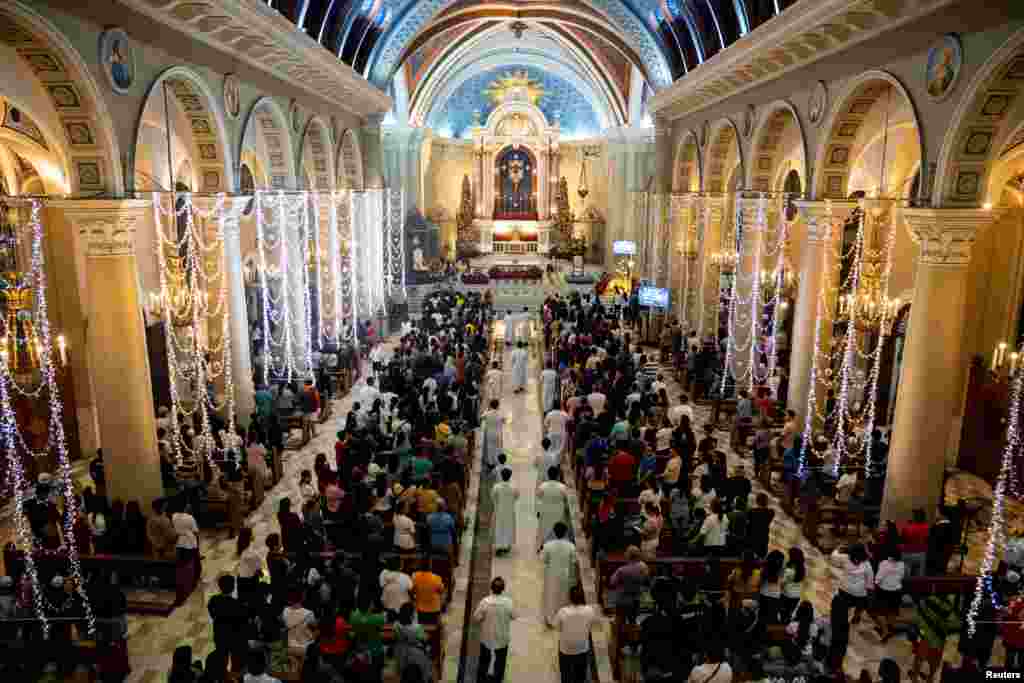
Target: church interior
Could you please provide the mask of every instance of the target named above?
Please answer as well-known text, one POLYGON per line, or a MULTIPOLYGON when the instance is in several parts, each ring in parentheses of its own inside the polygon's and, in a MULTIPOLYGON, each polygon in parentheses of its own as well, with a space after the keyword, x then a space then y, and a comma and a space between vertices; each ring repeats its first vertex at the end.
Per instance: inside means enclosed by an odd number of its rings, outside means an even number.
POLYGON ((958 676, 1019 677, 1024 668, 1024 461, 1024 4, 1014 0, 623 0, 5 0, 0 6, 0 668, 20 681, 123 681, 652 682, 961 680, 958 676), (572 541, 564 576, 552 579, 561 545, 572 541), (636 475, 612 482, 628 459, 636 475))

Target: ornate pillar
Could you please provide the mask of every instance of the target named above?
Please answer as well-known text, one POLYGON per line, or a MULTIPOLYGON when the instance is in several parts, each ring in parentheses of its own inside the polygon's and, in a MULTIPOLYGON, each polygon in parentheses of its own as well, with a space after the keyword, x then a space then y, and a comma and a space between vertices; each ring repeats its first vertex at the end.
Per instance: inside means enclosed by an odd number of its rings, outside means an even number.
POLYGON ((367 117, 360 132, 362 147, 363 173, 365 188, 376 188, 383 187, 385 183, 385 166, 383 157, 382 132, 381 126, 386 114, 374 114, 367 117))
MULTIPOLYGON (((231 344, 232 382, 234 386, 234 394, 236 421, 242 426, 248 426, 255 410, 253 373, 252 369, 250 339, 240 241, 240 217, 250 199, 245 197, 224 197, 222 206, 224 213, 224 262, 227 276, 229 325, 231 344)), ((211 212, 218 204, 217 197, 195 197, 192 202, 205 213, 211 212)), ((207 234, 216 235, 219 231, 218 224, 207 225, 207 234)), ((210 292, 211 300, 217 293, 210 292)))
POLYGON ((139 287, 134 241, 137 224, 144 223, 151 212, 150 202, 141 200, 60 200, 49 203, 51 208, 61 211, 76 228, 86 259, 85 275, 88 318, 87 345, 107 477, 107 494, 110 499, 136 500, 147 510, 152 500, 163 495, 157 446, 154 409, 141 294, 139 287))
POLYGON ((816 201, 796 202, 806 226, 806 236, 801 254, 798 289, 795 305, 792 333, 789 392, 786 399, 788 408, 805 418, 810 387, 811 366, 815 361, 815 336, 819 338, 819 347, 824 348, 831 336, 831 314, 819 305, 821 286, 826 273, 830 268, 828 248, 830 235, 833 228, 832 209, 826 202, 816 201), (820 327, 816 325, 820 307, 823 318, 820 327))
POLYGON ((906 209, 903 213, 911 237, 919 248, 914 297, 909 323, 889 454, 882 517, 895 520, 908 519, 914 509, 921 508, 933 519, 940 496, 951 424, 963 392, 963 374, 966 365, 962 345, 965 297, 971 250, 977 234, 994 220, 998 212, 989 210, 906 209))
POLYGON ((698 335, 702 338, 708 334, 717 334, 718 327, 720 267, 711 258, 721 245, 724 214, 724 199, 720 197, 702 197, 698 210, 698 231, 703 233, 703 240, 701 262, 701 280, 699 296, 701 314, 699 318, 698 335))

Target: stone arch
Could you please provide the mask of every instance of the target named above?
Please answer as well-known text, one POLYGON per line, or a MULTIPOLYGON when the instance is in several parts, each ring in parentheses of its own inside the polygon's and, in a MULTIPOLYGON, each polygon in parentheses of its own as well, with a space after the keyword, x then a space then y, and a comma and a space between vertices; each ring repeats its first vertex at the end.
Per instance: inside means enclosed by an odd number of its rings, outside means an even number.
POLYGON ((779 100, 768 105, 759 118, 758 124, 753 132, 748 173, 746 184, 748 188, 762 192, 769 192, 777 190, 791 169, 796 170, 801 178, 807 178, 807 149, 804 131, 795 107, 789 101, 779 100), (794 145, 797 158, 795 165, 791 163, 787 165, 787 161, 792 162, 794 145))
POLYGON ((99 87, 90 72, 86 62, 59 30, 46 19, 17 0, 0 5, 0 42, 12 48, 28 65, 41 85, 57 123, 52 130, 46 127, 41 113, 14 98, 14 102, 24 110, 60 143, 60 155, 65 157, 65 181, 70 192, 105 192, 119 194, 124 190, 121 156, 111 116, 99 87))
MULTIPOLYGON (((166 82, 169 107, 173 104, 175 111, 173 115, 179 123, 185 121, 188 130, 180 130, 180 124, 174 127, 173 133, 189 153, 197 183, 191 190, 198 192, 227 192, 236 189, 235 174, 223 114, 218 104, 218 100, 200 76, 187 67, 175 66, 163 71, 149 87, 137 125, 135 148, 133 152, 133 172, 139 165, 139 150, 146 143, 143 139, 146 128, 152 125, 154 113, 161 117, 164 110, 164 86, 166 82)), ((180 159, 173 162, 178 166, 180 159)))
POLYGON ((908 105, 912 122, 916 132, 914 138, 918 160, 923 158, 923 143, 916 107, 908 91, 896 77, 886 71, 872 70, 863 73, 848 84, 835 100, 835 105, 829 113, 823 128, 826 133, 818 146, 815 158, 813 182, 808 185, 816 199, 845 199, 850 192, 849 183, 858 138, 864 135, 870 114, 890 89, 908 105))
POLYGON ((739 143, 739 132, 734 122, 728 118, 724 118, 711 125, 711 131, 708 137, 708 145, 704 155, 704 169, 703 178, 705 182, 702 190, 714 194, 720 194, 727 191, 726 184, 734 169, 738 166, 740 170, 740 179, 745 178, 743 153, 739 143))
POLYGON ((688 129, 683 134, 677 146, 675 167, 674 171, 673 188, 675 192, 680 193, 695 192, 700 190, 702 181, 702 160, 699 147, 699 138, 695 131, 688 129))
POLYGON ((239 171, 247 153, 251 153, 259 161, 266 180, 260 178, 260 174, 256 174, 259 189, 270 189, 281 190, 296 186, 295 181, 296 176, 290 124, 283 109, 272 97, 263 96, 252 105, 244 121, 239 154, 239 171))
POLYGON ((349 129, 342 133, 340 142, 338 146, 337 162, 338 180, 338 188, 360 190, 364 189, 363 163, 361 150, 355 130, 349 129))
POLYGON ((975 206, 988 201, 999 201, 999 196, 990 197, 989 179, 1000 150, 1007 151, 1008 143, 1012 143, 1012 123, 1024 107, 1020 97, 1024 84, 1024 30, 1019 30, 992 54, 975 76, 955 109, 951 124, 947 130, 939 155, 936 170, 937 183, 933 190, 933 204, 939 206, 975 206))
POLYGON ((301 149, 301 161, 299 165, 303 172, 302 176, 307 184, 307 189, 316 189, 322 191, 330 191, 335 186, 331 154, 330 127, 318 116, 314 116, 308 121, 302 138, 301 149))

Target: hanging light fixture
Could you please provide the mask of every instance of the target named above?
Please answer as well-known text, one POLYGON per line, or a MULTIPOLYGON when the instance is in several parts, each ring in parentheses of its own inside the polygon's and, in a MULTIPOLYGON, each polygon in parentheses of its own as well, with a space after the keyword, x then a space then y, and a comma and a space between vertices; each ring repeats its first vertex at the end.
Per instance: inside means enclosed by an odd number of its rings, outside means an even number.
MULTIPOLYGON (((840 320, 854 321, 854 327, 861 332, 869 333, 880 332, 888 335, 901 302, 899 298, 889 298, 886 286, 883 282, 886 265, 886 237, 891 229, 889 212, 882 207, 869 205, 863 208, 861 218, 865 223, 864 241, 862 245, 859 282, 856 291, 850 291, 838 299, 840 320)), ((888 85, 879 180, 874 194, 880 198, 887 192, 885 183, 888 131, 892 88, 888 85)))
POLYGON ((581 148, 581 154, 582 158, 581 165, 581 170, 577 192, 582 201, 589 195, 589 190, 587 184, 586 166, 588 157, 586 148, 581 148))

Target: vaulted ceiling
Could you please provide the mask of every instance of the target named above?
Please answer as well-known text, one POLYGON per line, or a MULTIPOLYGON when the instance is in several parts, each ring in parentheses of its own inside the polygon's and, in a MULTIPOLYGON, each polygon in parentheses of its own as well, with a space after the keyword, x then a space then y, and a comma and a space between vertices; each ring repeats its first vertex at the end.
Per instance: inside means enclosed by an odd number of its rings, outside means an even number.
POLYGON ((569 34, 582 34, 605 43, 638 67, 655 91, 669 84, 797 1, 791 0, 528 0, 521 2, 497 2, 485 0, 266 0, 302 30, 383 89, 406 60, 435 35, 462 26, 461 40, 474 32, 467 29, 491 22, 531 21, 569 34))

